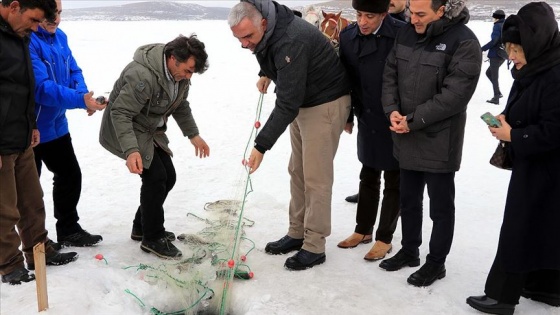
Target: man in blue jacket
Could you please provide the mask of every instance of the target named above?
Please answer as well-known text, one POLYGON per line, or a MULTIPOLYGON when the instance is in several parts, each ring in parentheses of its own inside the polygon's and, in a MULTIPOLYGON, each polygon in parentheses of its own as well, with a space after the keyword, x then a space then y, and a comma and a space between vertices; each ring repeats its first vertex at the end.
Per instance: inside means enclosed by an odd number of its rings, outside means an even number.
POLYGON ((54 214, 56 219, 57 241, 66 246, 92 246, 102 241, 102 237, 98 235, 93 235, 82 229, 78 222, 79 218, 77 208, 81 192, 82 174, 73 147, 65 113, 67 109, 86 109, 90 115, 105 108, 105 104, 98 104, 92 96, 93 92, 88 92, 82 73, 76 62, 68 45, 66 34, 57 28, 60 22, 60 14, 62 10, 61 1, 57 0, 57 18, 53 21, 43 21, 38 30, 31 35, 30 51, 36 83, 35 92, 37 124, 41 138, 40 144, 34 148, 36 166, 40 176, 43 162, 54 175, 53 199, 54 207, 54 214))
POLYGON ((507 58, 507 54, 503 48, 501 40, 502 27, 505 20, 505 14, 503 10, 496 10, 492 15, 494 23, 490 41, 481 48, 483 52, 488 50, 488 54, 487 54, 490 64, 486 72, 486 75, 493 85, 494 96, 486 102, 498 105, 499 103, 499 98, 504 97, 500 91, 498 77, 499 79, 499 69, 507 58))

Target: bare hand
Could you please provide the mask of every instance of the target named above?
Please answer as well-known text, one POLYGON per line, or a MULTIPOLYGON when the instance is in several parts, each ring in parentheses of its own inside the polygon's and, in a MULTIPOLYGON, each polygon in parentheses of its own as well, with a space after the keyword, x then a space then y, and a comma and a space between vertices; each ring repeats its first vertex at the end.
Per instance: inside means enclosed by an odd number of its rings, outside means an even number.
POLYGON ((40 133, 38 129, 34 129, 32 130, 31 147, 33 147, 37 146, 40 142, 40 133))
POLYGON ((257 82, 257 88, 261 93, 266 94, 267 92, 267 90, 272 80, 265 76, 261 76, 257 82))
MULTIPOLYGON (((102 104, 99 104, 93 97, 93 91, 87 92, 89 93, 84 94, 84 101, 86 106, 88 110, 92 110, 92 111, 103 110, 105 109, 107 104, 106 103, 102 104)), ((88 111, 88 115, 89 113, 89 111, 88 111)))
POLYGON ((344 131, 348 133, 348 134, 352 134, 353 130, 354 123, 352 122, 347 122, 345 126, 344 131))
POLYGON ((502 113, 501 115, 496 116, 496 118, 500 121, 501 125, 501 126, 496 128, 490 127, 488 127, 491 133, 496 139, 507 142, 511 142, 511 126, 506 122, 505 117, 502 113))
POLYGON ((250 169, 249 173, 251 174, 256 171, 259 167, 263 159, 264 155, 264 154, 259 152, 257 149, 253 148, 248 161, 247 165, 250 169))
POLYGON ((96 110, 92 110, 88 108, 89 109, 86 109, 88 116, 91 116, 96 113, 96 110))
POLYGON ((143 164, 141 156, 139 152, 133 152, 127 157, 126 161, 126 165, 130 172, 134 174, 142 174, 143 166, 143 164))
POLYGON ((411 130, 408 127, 407 121, 406 120, 406 116, 402 116, 398 111, 393 111, 390 115, 390 121, 391 123, 390 130, 395 132, 399 134, 406 133, 407 133, 411 130))
POLYGON ((191 144, 195 147, 195 156, 202 158, 208 157, 210 155, 210 151, 209 147, 203 139, 198 135, 190 139, 191 144))

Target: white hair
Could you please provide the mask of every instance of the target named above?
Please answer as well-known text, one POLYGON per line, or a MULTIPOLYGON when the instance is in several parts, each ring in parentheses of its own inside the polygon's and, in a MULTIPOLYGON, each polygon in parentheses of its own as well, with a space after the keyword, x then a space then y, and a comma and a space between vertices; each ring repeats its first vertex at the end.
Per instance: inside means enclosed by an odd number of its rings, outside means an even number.
POLYGON ((257 10, 255 6, 250 3, 246 2, 240 2, 233 7, 230 11, 228 17, 228 23, 230 28, 238 25, 243 19, 247 18, 251 20, 255 26, 259 24, 263 18, 262 14, 257 10))

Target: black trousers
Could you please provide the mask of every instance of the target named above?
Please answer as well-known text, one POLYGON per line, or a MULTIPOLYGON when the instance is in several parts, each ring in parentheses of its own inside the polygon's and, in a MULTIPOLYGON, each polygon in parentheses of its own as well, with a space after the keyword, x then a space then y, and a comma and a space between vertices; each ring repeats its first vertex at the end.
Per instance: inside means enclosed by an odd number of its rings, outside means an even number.
POLYGON ((455 207, 454 203, 455 195, 454 172, 448 173, 434 173, 414 171, 401 169, 400 187, 402 238, 402 249, 408 254, 419 258, 419 248, 422 242, 423 203, 424 187, 427 186, 428 194, 430 201, 430 217, 433 223, 429 246, 429 253, 426 260, 436 264, 441 264, 445 263, 446 258, 450 251, 454 232, 455 212, 455 207))
POLYGON ((48 170, 53 173, 53 194, 54 215, 57 220, 56 225, 57 237, 60 238, 83 230, 78 222, 79 218, 77 208, 81 193, 82 181, 82 173, 73 148, 70 134, 69 133, 59 138, 45 143, 41 143, 34 148, 35 161, 39 175, 41 175, 42 165, 44 163, 48 170))
POLYGON ((489 62, 490 64, 486 72, 486 75, 491 82, 493 86, 494 96, 499 96, 499 94, 501 94, 499 86, 499 70, 500 66, 504 63, 504 59, 497 57, 499 58, 489 58, 489 62))
POLYGON ((163 206, 168 194, 172 189, 176 181, 176 172, 170 156, 159 147, 155 147, 153 159, 149 169, 144 168, 141 175, 142 183, 140 195, 140 205, 137 210, 133 224, 135 228, 142 227, 143 235, 143 240, 155 240, 164 237, 165 228, 164 227, 164 211, 163 206))
POLYGON ((400 170, 384 171, 377 170, 363 165, 360 174, 359 197, 357 205, 356 224, 355 232, 361 234, 372 234, 375 223, 377 218, 381 187, 381 174, 383 171, 384 183, 383 195, 379 224, 376 234, 375 239, 388 244, 391 243, 398 219, 400 207, 399 194, 400 170))
POLYGON ((522 289, 525 289, 529 291, 555 295, 560 296, 560 270, 539 270, 523 273, 518 273, 506 272, 502 266, 500 255, 497 254, 487 278, 485 288, 485 294, 489 297, 503 303, 512 304, 518 304, 522 289))

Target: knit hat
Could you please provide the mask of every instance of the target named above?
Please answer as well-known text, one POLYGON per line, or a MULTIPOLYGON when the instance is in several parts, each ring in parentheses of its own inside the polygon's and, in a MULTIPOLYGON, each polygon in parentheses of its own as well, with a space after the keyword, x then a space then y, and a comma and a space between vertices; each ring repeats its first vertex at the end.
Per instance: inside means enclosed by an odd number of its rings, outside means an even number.
POLYGON ((492 15, 492 17, 497 19, 501 19, 505 18, 505 14, 503 10, 496 10, 492 15))
POLYGON ((507 28, 503 28, 502 31, 502 42, 505 44, 507 42, 521 45, 521 38, 519 29, 517 25, 515 25, 509 24, 511 25, 507 25, 507 28))
POLYGON ((352 0, 352 6, 355 10, 367 12, 372 13, 384 13, 388 12, 388 8, 390 3, 390 0, 352 0))

